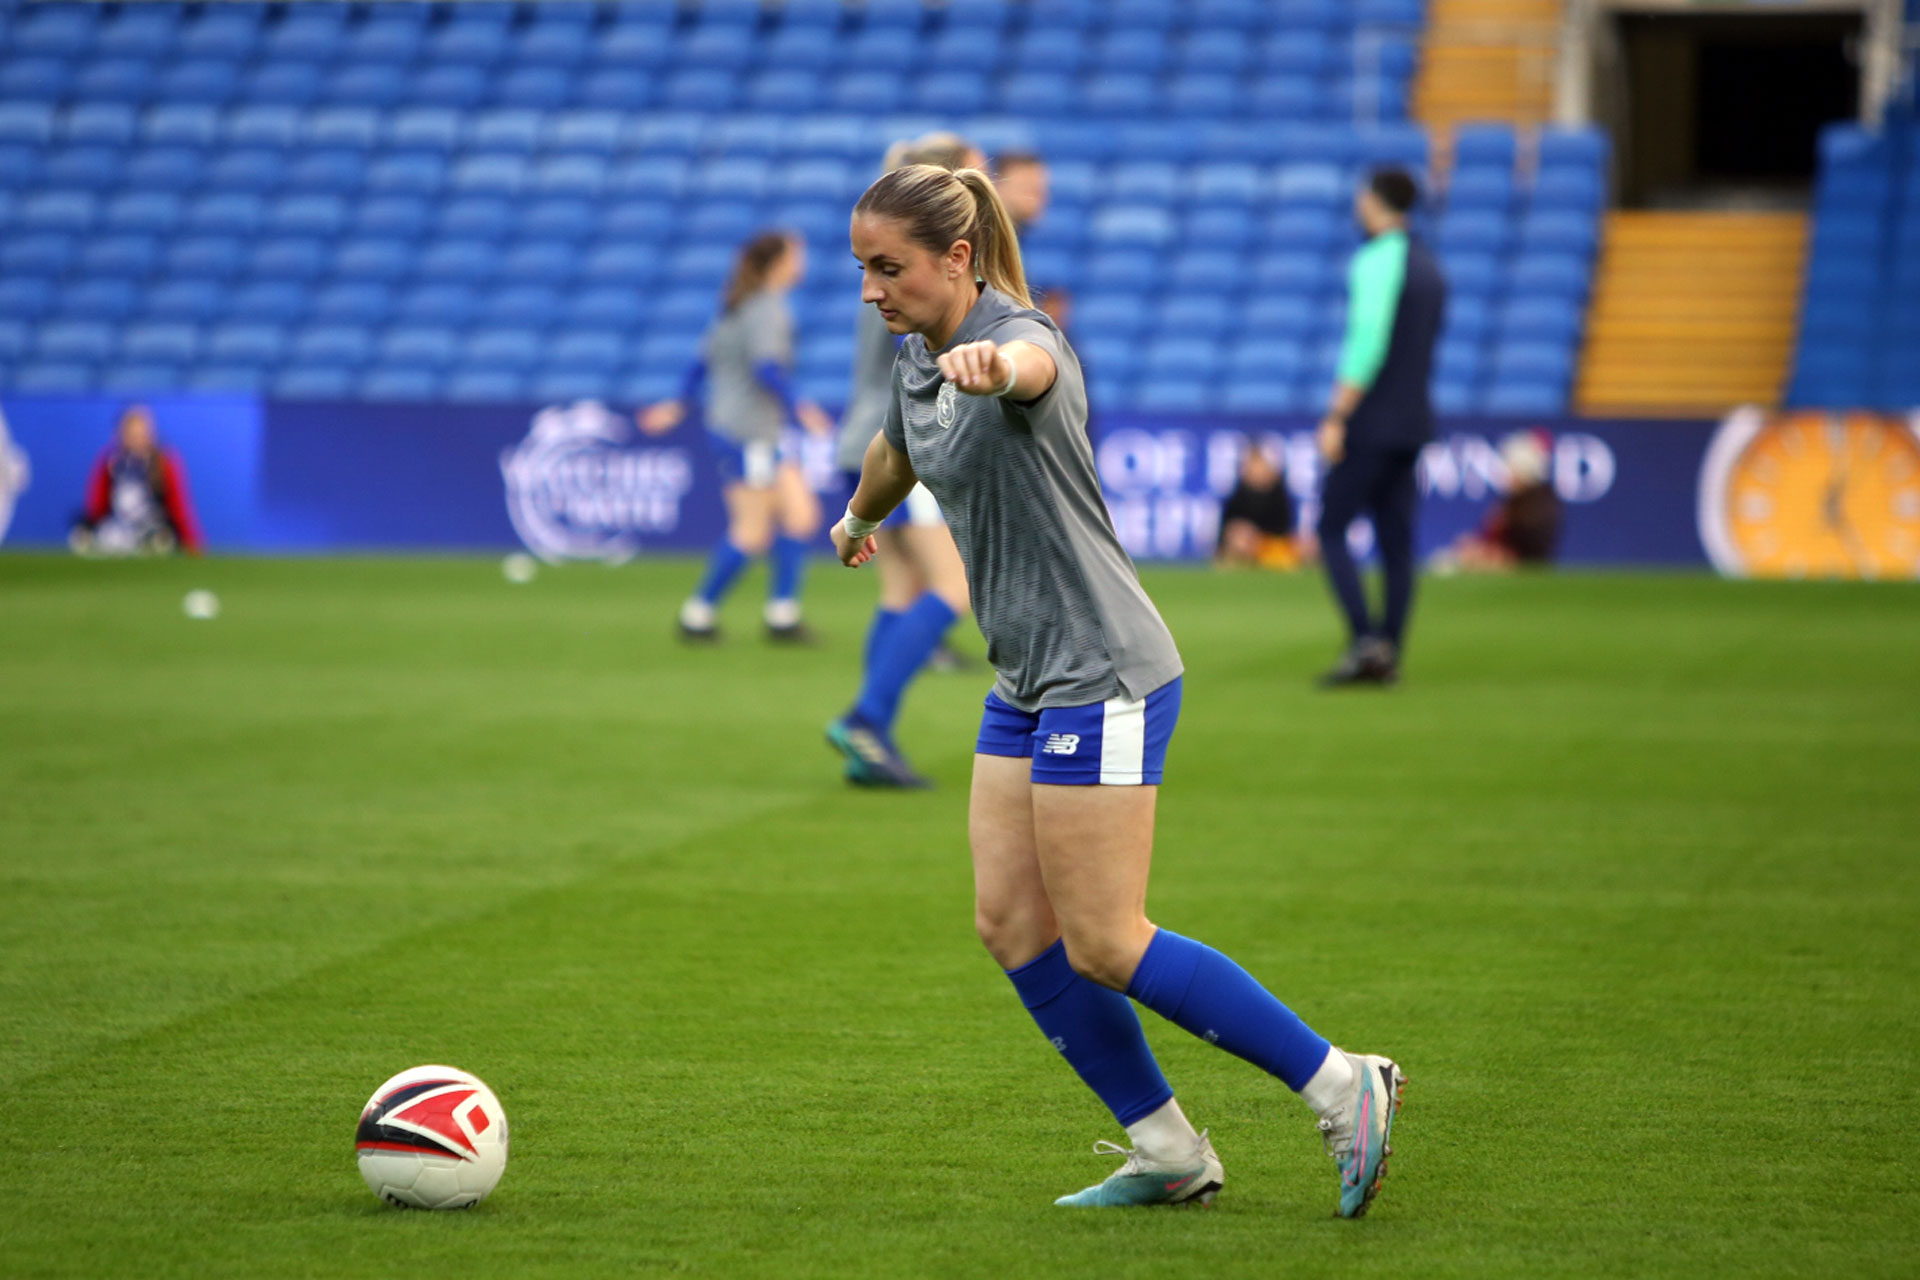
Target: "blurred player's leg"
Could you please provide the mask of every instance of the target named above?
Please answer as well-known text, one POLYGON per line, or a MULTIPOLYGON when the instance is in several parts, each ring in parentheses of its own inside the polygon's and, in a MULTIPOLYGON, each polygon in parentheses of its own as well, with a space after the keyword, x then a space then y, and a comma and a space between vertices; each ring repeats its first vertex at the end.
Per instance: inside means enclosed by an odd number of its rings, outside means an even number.
POLYGON ((770 639, 791 643, 810 643, 814 639, 802 621, 800 597, 809 545, 821 525, 818 499, 795 464, 783 463, 776 474, 774 491, 778 533, 773 539, 770 557, 770 589, 765 611, 765 622, 770 639))
POLYGON ((1371 505, 1384 581, 1384 609, 1380 636, 1391 648, 1391 663, 1397 665, 1412 604, 1415 582, 1415 522, 1418 498, 1416 478, 1417 453, 1396 455, 1384 469, 1371 505))
POLYGON ((695 592, 682 607, 679 617, 680 633, 689 640, 704 641, 718 638, 717 608, 753 556, 762 553, 771 538, 773 511, 772 490, 741 483, 727 484, 723 492, 729 515, 728 532, 712 552, 705 572, 695 592))

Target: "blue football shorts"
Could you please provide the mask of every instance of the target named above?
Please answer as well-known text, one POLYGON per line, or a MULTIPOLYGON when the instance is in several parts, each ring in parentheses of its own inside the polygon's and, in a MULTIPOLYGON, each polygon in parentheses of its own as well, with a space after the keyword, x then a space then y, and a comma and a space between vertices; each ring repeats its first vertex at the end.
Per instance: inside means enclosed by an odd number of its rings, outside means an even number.
POLYGON ((778 441, 736 442, 715 432, 709 432, 709 443, 718 464, 720 478, 723 485, 744 484, 756 488, 772 487, 779 467, 789 460, 789 455, 778 441))
POLYGON ((978 754, 1032 758, 1032 782, 1055 785, 1159 785, 1163 778, 1165 759, 1181 706, 1182 678, 1176 678, 1142 699, 1114 698, 1101 703, 1028 712, 1017 710, 991 692, 987 697, 976 747, 978 754))

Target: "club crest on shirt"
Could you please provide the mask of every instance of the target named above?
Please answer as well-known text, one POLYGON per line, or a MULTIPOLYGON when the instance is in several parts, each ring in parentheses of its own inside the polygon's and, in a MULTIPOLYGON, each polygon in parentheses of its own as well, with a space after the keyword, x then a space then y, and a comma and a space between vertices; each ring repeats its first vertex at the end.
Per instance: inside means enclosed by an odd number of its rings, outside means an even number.
POLYGON ((943 381, 936 398, 936 423, 939 429, 944 430, 948 429, 955 423, 957 412, 957 402, 959 393, 951 381, 943 381))

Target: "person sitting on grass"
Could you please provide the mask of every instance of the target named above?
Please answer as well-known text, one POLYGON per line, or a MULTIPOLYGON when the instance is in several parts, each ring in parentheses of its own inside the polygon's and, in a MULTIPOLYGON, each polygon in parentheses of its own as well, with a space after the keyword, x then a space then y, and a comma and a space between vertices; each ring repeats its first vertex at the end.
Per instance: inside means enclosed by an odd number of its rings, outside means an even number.
POLYGON ((1563 505, 1549 478, 1551 438, 1544 430, 1516 432, 1503 439, 1500 452, 1507 474, 1506 490, 1477 530, 1463 535, 1433 558, 1433 567, 1440 572, 1470 571, 1497 572, 1550 565, 1557 557, 1563 514, 1563 505))
POLYGON ((1221 567, 1256 567, 1286 570, 1296 569, 1304 562, 1308 548, 1296 530, 1295 510, 1283 470, 1265 450, 1252 445, 1242 455, 1236 486, 1223 506, 1214 563, 1221 567))

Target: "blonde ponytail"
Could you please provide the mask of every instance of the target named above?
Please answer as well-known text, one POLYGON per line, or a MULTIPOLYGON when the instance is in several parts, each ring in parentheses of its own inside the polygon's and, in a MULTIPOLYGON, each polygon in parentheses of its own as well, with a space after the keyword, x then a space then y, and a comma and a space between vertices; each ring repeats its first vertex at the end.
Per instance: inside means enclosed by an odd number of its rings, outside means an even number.
POLYGON ((974 242, 976 271, 987 284, 1026 307, 1034 306, 1027 285, 1017 234, 1010 216, 989 176, 979 169, 961 169, 954 174, 974 197, 980 239, 974 242))
POLYGON ((966 240, 971 247, 974 272, 989 285, 1026 307, 1032 307, 1017 237, 1011 219, 989 177, 978 169, 951 170, 928 164, 906 164, 887 173, 873 183, 855 206, 855 212, 897 219, 904 224, 908 238, 935 254, 944 254, 956 241, 966 240))

